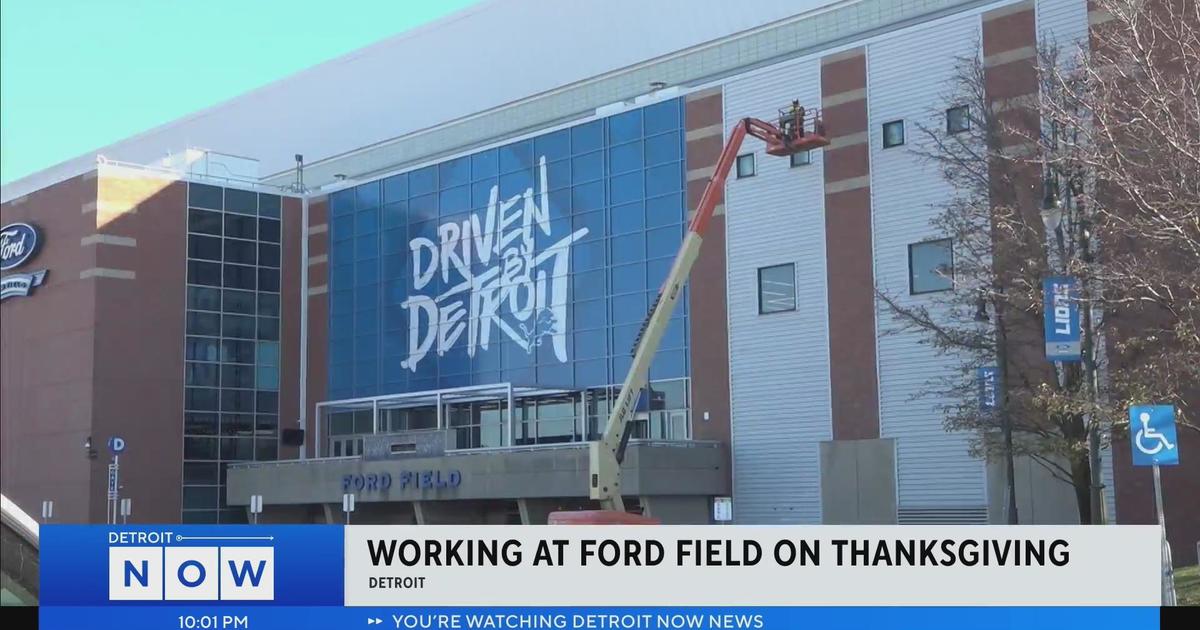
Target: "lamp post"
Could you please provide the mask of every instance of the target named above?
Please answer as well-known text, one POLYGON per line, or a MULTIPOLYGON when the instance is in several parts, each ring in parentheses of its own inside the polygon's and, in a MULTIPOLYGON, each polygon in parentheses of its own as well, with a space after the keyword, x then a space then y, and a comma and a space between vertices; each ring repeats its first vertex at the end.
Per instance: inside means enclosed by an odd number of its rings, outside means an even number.
MULTIPOLYGON (((1069 178, 1065 188, 1066 204, 1058 195, 1058 181, 1048 176, 1043 183, 1045 192, 1041 216, 1046 230, 1054 234, 1061 266, 1066 270, 1068 253, 1066 242, 1066 229, 1072 229, 1072 245, 1078 244, 1081 260, 1086 263, 1092 262, 1090 222, 1083 218, 1082 202, 1077 200, 1077 193, 1083 191, 1079 181, 1069 178), (1064 219, 1073 206, 1076 211, 1075 220, 1064 229, 1064 219)), ((1085 421, 1086 425, 1089 472, 1089 496, 1090 520, 1093 525, 1105 523, 1103 484, 1101 476, 1099 424, 1094 421, 1094 415, 1089 413, 1085 421)), ((1098 394, 1098 372, 1095 359, 1096 351, 1090 304, 1081 305, 1081 347, 1083 380, 1089 402, 1094 402, 1098 394)), ((1062 372, 1060 386, 1065 386, 1066 369, 1055 361, 1056 378, 1062 372)), ((1080 279, 1084 296, 1090 296, 1086 277, 1080 279)))
MULTIPOLYGON (((991 304, 996 315, 995 330, 997 377, 999 392, 997 404, 1004 444, 1007 492, 1007 523, 1011 525, 1019 524, 1018 510, 1015 494, 1015 467, 1013 447, 1013 428, 1008 407, 1007 356, 1007 343, 1003 304, 1004 288, 997 282, 994 286, 995 295, 991 304)), ((988 322, 986 293, 981 290, 974 321, 984 323, 988 322)))

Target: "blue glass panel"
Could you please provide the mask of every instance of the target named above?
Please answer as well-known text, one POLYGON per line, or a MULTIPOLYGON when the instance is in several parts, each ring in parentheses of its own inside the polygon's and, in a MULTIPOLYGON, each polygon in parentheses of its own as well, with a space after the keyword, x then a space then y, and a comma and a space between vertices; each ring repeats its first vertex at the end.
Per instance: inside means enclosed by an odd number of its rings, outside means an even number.
POLYGON ((566 129, 537 137, 534 141, 534 148, 535 154, 539 157, 545 157, 547 161, 557 160, 566 157, 570 155, 570 131, 566 129))
POLYGON ((354 368, 355 390, 358 395, 371 395, 372 389, 360 390, 360 387, 374 385, 377 381, 378 362, 373 359, 368 361, 356 361, 354 368))
POLYGON ((348 214, 343 216, 335 217, 332 222, 331 227, 331 238, 336 241, 352 238, 354 235, 354 214, 348 214))
POLYGON ((602 328, 607 326, 608 317, 607 314, 607 300, 600 299, 578 302, 574 305, 574 316, 573 320, 575 329, 602 328))
POLYGON ((657 352, 650 369, 650 378, 656 380, 664 379, 681 378, 687 376, 687 352, 683 350, 669 350, 657 352))
POLYGON ((625 173, 643 168, 643 148, 641 142, 633 142, 625 144, 611 147, 609 151, 609 172, 613 174, 625 173))
POLYGON ((639 108, 631 111, 613 116, 608 119, 609 127, 609 142, 615 144, 629 141, 642 137, 642 112, 639 108))
POLYGON ((477 371, 471 376, 471 385, 482 385, 493 384, 502 382, 502 374, 499 370, 491 371, 478 371, 483 368, 477 368, 477 371))
POLYGON ((590 153, 576 156, 572 161, 572 180, 576 183, 580 183, 598 179, 604 176, 604 162, 602 150, 590 153))
POLYGON ((455 186, 465 185, 469 183, 471 179, 471 162, 469 157, 461 157, 446 162, 442 162, 439 166, 439 187, 443 189, 455 186))
POLYGON ((374 232, 365 236, 361 236, 355 239, 355 260, 360 261, 370 259, 377 258, 379 253, 379 243, 378 234, 374 232))
POLYGON ((533 180, 532 171, 528 170, 520 170, 522 171, 511 172, 500 176, 499 181, 499 199, 502 202, 516 195, 523 195, 525 191, 533 187, 533 180))
POLYGON ((646 199, 646 227, 656 227, 680 223, 683 219, 684 210, 682 194, 673 194, 646 199))
POLYGON ((644 233, 633 233, 628 235, 617 236, 610 239, 611 259, 612 264, 619 264, 633 262, 645 259, 646 255, 645 238, 644 233))
POLYGON ((644 292, 646 288, 646 267, 644 263, 637 263, 633 264, 615 266, 610 269, 612 293, 617 294, 636 292, 644 292))
POLYGON ((644 133, 648 136, 667 131, 677 130, 681 128, 680 117, 680 103, 679 99, 674 99, 655 104, 644 108, 644 133))
POLYGON ((679 226, 669 226, 647 231, 646 235, 647 249, 649 256, 657 257, 662 256, 674 256, 678 251, 682 240, 683 228, 679 226))
POLYGON ((643 171, 635 171, 626 174, 615 176, 610 179, 610 197, 613 205, 622 204, 642 199, 645 195, 643 184, 643 171))
POLYGON ((491 200, 492 189, 497 186, 498 180, 494 177, 475 182, 471 187, 471 209, 480 209, 487 208, 491 200))
POLYGON ((498 174, 498 157, 496 149, 492 149, 473 154, 471 157, 471 165, 472 179, 476 180, 488 178, 492 178, 498 174))
MULTIPOLYGON (((569 187, 572 183, 572 160, 561 160, 547 163, 547 187, 550 191, 569 187)), ((538 192, 540 192, 540 183, 538 192)))
POLYGON ((645 207, 643 202, 639 200, 633 203, 614 206, 610 211, 610 234, 614 235, 626 233, 643 229, 645 216, 645 207))
POLYGON ((572 249, 572 255, 571 266, 576 272, 603 268, 605 264, 605 243, 601 241, 576 244, 572 249))
POLYGON ((382 227, 386 229, 404 226, 407 224, 408 206, 407 202, 399 202, 386 204, 382 210, 382 227))
POLYGON ((674 261, 674 258, 662 258, 658 259, 647 261, 647 278, 648 286, 654 288, 660 287, 666 278, 674 261))
POLYGON ((655 196, 670 192, 682 190, 682 176, 681 163, 675 162, 646 169, 646 196, 655 196))
POLYGON ((569 189, 551 190, 547 196, 550 208, 549 211, 551 217, 560 217, 569 215, 572 211, 571 195, 572 191, 569 189))
POLYGON ((636 322, 640 324, 644 320, 648 309, 648 305, 645 293, 638 293, 612 297, 612 314, 614 324, 620 324, 636 322))
POLYGON ((354 309, 353 306, 353 292, 350 290, 339 290, 331 293, 330 306, 331 314, 335 316, 352 314, 354 309))
POLYGON ((407 244, 407 228, 388 230, 382 233, 382 253, 387 254, 405 253, 408 249, 407 244))
POLYGON ((331 214, 336 217, 351 214, 354 210, 354 193, 353 189, 344 189, 330 194, 330 204, 331 214))
POLYGON ((380 182, 375 181, 355 187, 355 201, 357 210, 362 210, 368 208, 376 208, 380 205, 381 197, 381 189, 380 182))
POLYGON ((576 270, 572 278, 572 298, 576 301, 587 300, 604 297, 606 293, 606 273, 602 268, 589 271, 576 270))
POLYGON ((409 326, 407 309, 402 306, 401 303, 392 303, 384 305, 384 329, 391 331, 399 331, 394 335, 398 338, 406 338, 407 332, 409 326))
POLYGON ((346 239, 333 242, 330 247, 331 250, 330 257, 331 264, 338 264, 347 263, 353 260, 354 252, 354 240, 346 239))
POLYGON ((436 220, 438 216, 438 197, 435 193, 413 197, 409 203, 409 210, 408 215, 410 224, 423 221, 436 220))
POLYGON ((573 221, 572 226, 575 231, 586 229, 587 233, 581 236, 578 240, 585 241, 603 238, 605 235, 605 224, 606 214, 603 210, 575 215, 573 221))
POLYGON ((379 340, 377 334, 359 334, 354 339, 354 349, 355 359, 360 362, 366 360, 370 360, 374 361, 378 356, 379 340))
POLYGON ((594 151, 602 148, 604 143, 604 132, 603 121, 598 120, 593 122, 576 126, 571 128, 572 144, 572 153, 579 154, 594 151))
POLYGON ((402 253, 383 256, 383 278, 389 280, 402 277, 405 273, 408 257, 407 253, 402 253))
POLYGON ((438 189, 437 170, 436 166, 429 166, 409 173, 409 191, 410 197, 432 193, 438 189))
POLYGON ((356 311, 366 309, 373 309, 378 307, 379 294, 378 285, 357 286, 354 292, 355 306, 356 311))
POLYGON ((355 286, 360 287, 366 285, 372 285, 378 283, 379 279, 379 264, 378 259, 367 259, 369 260, 360 261, 355 264, 355 286))
POLYGON ((574 366, 575 372, 575 382, 577 387, 583 387, 608 384, 607 371, 607 360, 577 361, 574 366))
POLYGON ((446 189, 441 192, 439 201, 440 211, 443 216, 455 213, 461 213, 470 209, 471 205, 471 194, 469 185, 462 185, 457 187, 446 189))
POLYGON ((388 204, 402 201, 406 201, 409 195, 408 184, 408 175, 403 173, 386 178, 383 182, 383 203, 388 204))
POLYGON ((352 361, 353 355, 353 349, 351 345, 346 343, 338 343, 334 344, 330 344, 330 363, 334 365, 343 365, 352 361))
POLYGON ((674 162, 681 159, 681 148, 680 135, 677 131, 650 137, 645 140, 645 147, 646 165, 651 166, 668 162, 674 162))
POLYGON ((676 317, 671 319, 660 341, 660 348, 665 349, 669 349, 683 347, 686 341, 685 336, 687 321, 685 317, 676 317))
POLYGON ((350 391, 352 391, 353 374, 351 366, 347 365, 341 365, 331 369, 330 378, 331 398, 347 398, 351 396, 350 391), (334 395, 333 392, 340 392, 334 395))
POLYGON ((532 142, 527 140, 507 145, 498 149, 500 173, 507 173, 520 170, 528 170, 535 164, 532 149, 532 142))
POLYGON ((438 234, 439 224, 437 220, 431 220, 418 223, 410 224, 408 231, 408 239, 410 240, 420 237, 428 239, 434 243, 438 243, 438 234))
POLYGON ((353 326, 352 315, 340 315, 331 317, 330 322, 330 335, 331 339, 348 339, 352 337, 353 333, 353 326))
POLYGON ((379 312, 373 308, 368 310, 358 311, 354 316, 354 322, 356 333, 360 335, 377 333, 379 326, 379 312))
POLYGON ((369 209, 356 212, 355 218, 355 231, 356 235, 371 234, 378 230, 379 222, 379 213, 378 209, 369 209))
POLYGON ((337 265, 331 268, 331 285, 335 288, 348 288, 353 285, 354 273, 354 264, 345 264, 343 265, 337 265))
POLYGON ((580 185, 577 185, 572 188, 572 208, 573 212, 583 212, 602 209, 605 205, 604 194, 604 183, 603 180, 580 185))
POLYGON ((634 344, 641 326, 640 322, 635 324, 628 324, 613 326, 612 329, 610 352, 613 357, 629 357, 632 353, 634 344))

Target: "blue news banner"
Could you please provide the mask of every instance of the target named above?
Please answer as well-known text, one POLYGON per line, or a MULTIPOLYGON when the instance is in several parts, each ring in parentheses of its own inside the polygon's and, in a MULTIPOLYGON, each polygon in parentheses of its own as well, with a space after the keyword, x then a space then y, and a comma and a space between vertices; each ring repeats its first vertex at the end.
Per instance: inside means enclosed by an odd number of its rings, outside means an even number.
MULTIPOLYGON (((958 630, 965 628, 996 629, 1159 628, 1159 610, 1153 607, 854 607, 784 606, 680 607, 666 601, 655 607, 538 607, 536 591, 506 607, 471 607, 472 593, 462 592, 462 607, 345 607, 345 534, 343 526, 306 525, 272 526, 122 526, 46 525, 41 530, 40 627, 50 629, 190 630, 197 629, 292 630, 358 628, 409 630, 454 629, 481 630, 765 630, 810 628, 958 630)), ((578 584, 581 589, 604 589, 603 583, 578 584)))

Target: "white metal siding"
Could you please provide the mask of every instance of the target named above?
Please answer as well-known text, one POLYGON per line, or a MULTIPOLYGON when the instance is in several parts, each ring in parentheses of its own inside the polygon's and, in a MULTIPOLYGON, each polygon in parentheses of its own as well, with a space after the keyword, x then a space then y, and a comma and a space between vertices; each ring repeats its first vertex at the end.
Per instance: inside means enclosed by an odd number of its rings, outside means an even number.
POLYGON ((1072 56, 1075 52, 1074 47, 1079 44, 1086 45, 1088 28, 1087 19, 1087 0, 1037 0, 1035 13, 1037 25, 1037 36, 1040 43, 1054 43, 1059 46, 1063 55, 1072 56))
MULTIPOLYGON (((938 211, 935 205, 950 195, 950 189, 938 170, 909 152, 915 144, 924 142, 917 124, 944 130, 945 95, 952 93, 951 79, 958 58, 976 54, 981 30, 979 16, 965 16, 934 27, 926 27, 883 38, 868 47, 869 136, 871 145, 875 272, 877 285, 900 297, 903 304, 919 304, 928 297, 908 295, 908 245, 937 236, 929 221, 938 211), (906 146, 881 149, 881 124, 903 118, 906 126, 906 146)), ((931 379, 955 373, 958 362, 953 357, 937 356, 918 332, 892 333, 897 325, 885 306, 877 300, 878 354, 882 437, 896 438, 898 506, 902 516, 913 510, 952 509, 978 514, 986 504, 984 463, 967 455, 967 434, 945 432, 939 404, 946 401, 931 397, 915 398, 931 379)))
MULTIPOLYGON (((739 523, 821 523, 818 442, 831 439, 822 152, 812 152, 812 164, 792 168, 788 159, 766 155, 761 141, 748 139, 741 152, 754 151, 758 170, 754 177, 730 181, 726 190, 728 290, 730 331, 732 435, 735 515, 739 523), (757 270, 761 267, 794 262, 797 276, 797 309, 793 312, 758 315, 757 270)), ((731 81, 725 87, 726 130, 742 117, 753 116, 770 120, 777 115, 777 109, 798 98, 809 108, 819 104, 819 61, 806 60, 731 81)))

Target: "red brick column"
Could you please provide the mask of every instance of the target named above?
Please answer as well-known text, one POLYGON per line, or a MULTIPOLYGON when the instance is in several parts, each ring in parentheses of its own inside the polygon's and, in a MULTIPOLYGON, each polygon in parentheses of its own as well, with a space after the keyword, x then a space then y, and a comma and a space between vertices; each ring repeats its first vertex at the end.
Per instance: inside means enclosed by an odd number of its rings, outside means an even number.
POLYGON ((319 435, 316 431, 316 404, 325 400, 328 392, 328 348, 329 296, 328 292, 329 274, 329 248, 328 197, 322 196, 310 200, 308 227, 306 233, 308 240, 308 260, 302 262, 308 269, 307 297, 308 310, 307 325, 307 385, 306 389, 307 415, 306 451, 309 456, 316 456, 319 435))

